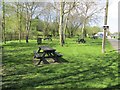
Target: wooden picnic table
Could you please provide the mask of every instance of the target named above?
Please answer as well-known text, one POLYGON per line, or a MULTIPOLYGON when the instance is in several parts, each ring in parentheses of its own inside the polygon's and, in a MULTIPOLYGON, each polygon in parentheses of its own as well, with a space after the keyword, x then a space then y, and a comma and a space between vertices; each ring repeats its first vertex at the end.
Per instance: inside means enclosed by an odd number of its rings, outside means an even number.
POLYGON ((56 52, 56 49, 54 49, 48 46, 40 46, 37 52, 37 54, 35 55, 35 59, 37 57, 40 59, 37 65, 39 65, 41 63, 42 60, 44 63, 49 63, 46 61, 46 58, 53 58, 54 59, 54 62, 58 62, 58 57, 63 56, 57 52, 56 52), (37 56, 36 56, 37 55, 37 56))

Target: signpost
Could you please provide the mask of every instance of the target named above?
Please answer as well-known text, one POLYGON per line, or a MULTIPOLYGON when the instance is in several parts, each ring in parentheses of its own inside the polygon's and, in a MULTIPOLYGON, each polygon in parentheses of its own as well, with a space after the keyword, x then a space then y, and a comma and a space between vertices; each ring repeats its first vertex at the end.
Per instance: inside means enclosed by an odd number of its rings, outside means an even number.
POLYGON ((106 0, 106 4, 105 13, 105 19, 103 28, 104 36, 103 34, 102 45, 102 53, 105 53, 105 49, 106 37, 106 32, 109 27, 107 24, 108 14, 108 6, 109 2, 108 4, 109 0, 106 0))

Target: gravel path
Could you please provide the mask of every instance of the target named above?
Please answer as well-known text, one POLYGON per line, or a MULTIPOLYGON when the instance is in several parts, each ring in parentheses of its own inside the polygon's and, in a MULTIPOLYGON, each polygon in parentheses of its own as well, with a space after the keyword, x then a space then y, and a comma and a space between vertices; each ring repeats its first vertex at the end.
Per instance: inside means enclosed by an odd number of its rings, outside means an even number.
POLYGON ((111 44, 115 50, 118 50, 116 51, 120 52, 120 40, 112 39, 108 39, 111 44))

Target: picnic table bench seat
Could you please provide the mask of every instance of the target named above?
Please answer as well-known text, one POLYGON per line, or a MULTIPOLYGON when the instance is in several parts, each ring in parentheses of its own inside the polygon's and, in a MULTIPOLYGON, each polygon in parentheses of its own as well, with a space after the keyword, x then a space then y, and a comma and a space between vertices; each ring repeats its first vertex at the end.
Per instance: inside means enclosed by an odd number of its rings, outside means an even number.
POLYGON ((86 41, 87 40, 78 38, 76 41, 76 42, 81 43, 86 43, 86 41))
POLYGON ((64 55, 58 52, 56 52, 54 53, 58 56, 56 57, 62 57, 64 55))
POLYGON ((39 59, 43 57, 41 56, 42 54, 42 51, 41 54, 36 51, 33 51, 34 55, 34 59, 35 58, 39 59))
MULTIPOLYGON (((34 58, 41 59, 39 58, 43 58, 42 57, 43 52, 41 52, 37 53, 37 51, 33 51, 34 53, 34 58)), ((58 56, 56 57, 62 57, 64 55, 58 52, 56 52, 54 53, 58 56)), ((47 57, 46 55, 46 58, 50 58, 50 56, 47 57)))
POLYGON ((43 39, 46 40, 51 40, 52 42, 52 35, 47 35, 47 37, 43 39))
POLYGON ((43 39, 46 40, 51 40, 52 42, 52 38, 48 37, 47 37, 43 39))
POLYGON ((91 39, 98 39, 98 36, 93 35, 92 37, 91 35, 91 39))

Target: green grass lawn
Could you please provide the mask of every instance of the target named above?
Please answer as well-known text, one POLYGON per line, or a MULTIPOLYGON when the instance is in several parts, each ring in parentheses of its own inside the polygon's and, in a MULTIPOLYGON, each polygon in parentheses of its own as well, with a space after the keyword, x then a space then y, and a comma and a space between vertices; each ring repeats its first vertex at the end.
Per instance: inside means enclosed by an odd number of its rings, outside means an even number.
POLYGON ((19 41, 9 41, 6 45, 2 45, 4 46, 3 53, 3 61, 2 59, 3 67, 3 84, 2 86, 4 90, 8 90, 13 89, 11 90, 19 89, 24 90, 28 89, 29 90, 33 90, 39 88, 90 88, 103 88, 112 87, 118 85, 118 54, 111 46, 109 42, 106 43, 106 54, 102 54, 101 51, 101 44, 102 40, 100 39, 93 40, 88 38, 86 43, 84 44, 78 44, 75 42, 75 38, 72 39, 66 39, 66 43, 62 48, 59 44, 59 40, 55 39, 52 40, 54 41, 42 41, 44 42, 40 45, 46 45, 50 46, 54 48, 59 52, 63 54, 63 57, 61 57, 65 60, 61 63, 53 64, 55 63, 45 64, 41 64, 41 66, 35 66, 32 61, 33 57, 33 52, 34 50, 38 50, 38 46, 36 42, 36 40, 30 40, 28 44, 26 44, 24 40, 20 43, 17 42, 19 41))

